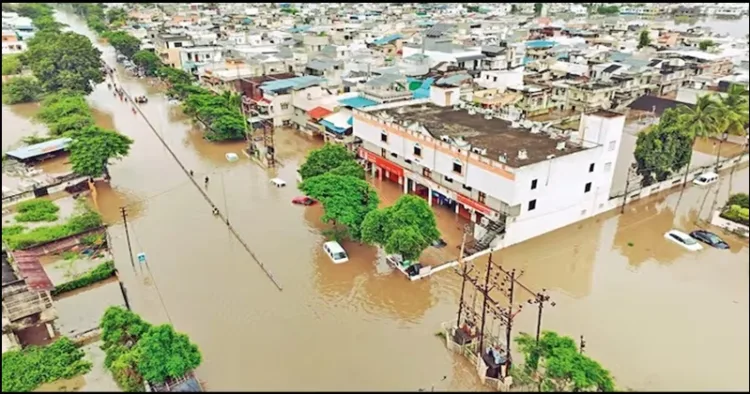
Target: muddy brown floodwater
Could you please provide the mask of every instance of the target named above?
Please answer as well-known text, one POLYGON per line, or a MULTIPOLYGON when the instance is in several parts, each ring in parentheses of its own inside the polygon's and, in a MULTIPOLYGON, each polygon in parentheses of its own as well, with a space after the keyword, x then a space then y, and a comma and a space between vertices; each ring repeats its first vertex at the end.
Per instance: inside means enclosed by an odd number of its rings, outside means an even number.
MULTIPOLYGON (((155 323, 169 321, 199 344, 205 358, 197 373, 210 390, 415 390, 435 386, 435 390, 482 390, 468 362, 449 353, 435 336, 441 323, 455 317, 460 282, 458 276, 448 271, 414 284, 378 265, 376 249, 346 242, 352 260, 336 266, 323 255, 319 207, 303 208, 289 204, 297 193, 294 173, 307 151, 321 144, 281 129, 275 140, 284 165, 269 172, 244 159, 240 151, 243 144, 210 144, 149 84, 120 75, 122 83, 131 94, 150 96, 142 110, 181 160, 200 177, 210 175, 209 194, 261 261, 272 271, 285 290, 279 292, 226 229, 140 117, 101 84, 90 97, 91 106, 112 118, 112 126, 136 140, 128 157, 111 167, 112 187, 100 186, 96 202, 111 225, 114 253, 136 311, 155 323), (131 269, 118 207, 128 205, 134 253, 144 252, 167 310, 163 309, 153 282, 138 270, 131 269), (277 176, 290 182, 287 188, 269 187, 268 179, 277 176), (223 156, 228 152, 238 153, 243 159, 230 164, 223 156)), ((586 335, 587 352, 612 371, 622 388, 666 390, 748 389, 748 243, 727 235, 731 251, 707 249, 699 253, 688 253, 663 240, 663 232, 672 227, 692 231, 705 191, 690 187, 683 192, 656 196, 629 206, 625 214, 608 213, 497 253, 496 258, 507 268, 524 268, 522 282, 533 289, 547 288, 558 305, 544 314, 544 327, 575 337, 586 335)), ((456 256, 463 221, 437 207, 439 226, 449 246, 426 251, 424 259, 436 262, 456 256)), ((10 125, 15 130, 31 130, 22 113, 3 107, 3 141, 6 145, 6 111, 17 114, 10 125)), ((400 196, 397 184, 374 182, 386 205, 400 196)), ((534 331, 536 315, 528 309, 517 317, 517 330, 534 331)), ((77 32, 95 38, 80 20, 67 13, 57 17, 77 32)), ((732 191, 748 191, 748 169, 733 174, 732 191)), ((114 65, 113 49, 102 46, 105 60, 114 65)), ((724 181, 718 203, 725 201, 730 182, 724 181)), ((706 218, 713 196, 700 215, 706 218)))

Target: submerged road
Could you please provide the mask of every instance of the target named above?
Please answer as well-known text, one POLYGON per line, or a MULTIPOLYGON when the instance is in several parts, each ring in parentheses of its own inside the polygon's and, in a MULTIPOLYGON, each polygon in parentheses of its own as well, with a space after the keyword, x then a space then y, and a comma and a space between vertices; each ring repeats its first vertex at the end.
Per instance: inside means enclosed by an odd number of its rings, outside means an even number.
MULTIPOLYGON (((123 77, 123 86, 134 95, 147 94, 150 102, 141 108, 155 130, 196 177, 212 176, 206 193, 227 216, 260 261, 270 262, 285 291, 280 293, 248 260, 246 251, 228 231, 223 221, 213 216, 205 201, 145 122, 101 84, 89 97, 100 124, 117 129, 135 140, 130 156, 112 166, 112 184, 100 186, 97 203, 111 227, 115 256, 135 309, 155 323, 167 321, 152 282, 131 270, 118 208, 127 204, 134 249, 145 254, 175 327, 191 336, 205 354, 198 374, 210 390, 415 390, 436 384, 435 390, 481 390, 473 370, 464 360, 449 353, 434 335, 441 323, 455 317, 460 281, 449 270, 423 281, 411 282, 379 265, 375 248, 345 243, 352 261, 334 266, 321 251, 320 207, 300 208, 289 203, 298 192, 294 186, 295 171, 307 151, 321 144, 282 129, 276 135, 276 149, 285 165, 269 172, 243 159, 230 164, 224 157, 227 152, 241 153, 243 143, 217 144, 207 142, 157 90, 141 80, 123 77), (277 176, 290 182, 286 188, 269 187, 268 180, 277 176)), ((547 288, 558 305, 545 311, 544 327, 573 337, 586 336, 586 352, 612 371, 620 386, 642 390, 748 390, 748 243, 726 235, 732 250, 690 253, 664 241, 662 234, 670 228, 692 230, 699 215, 705 218, 711 201, 698 213, 706 191, 690 187, 683 193, 666 193, 630 205, 624 215, 606 214, 496 253, 495 260, 507 268, 524 268, 523 283, 533 289, 547 288)), ((440 251, 429 249, 427 258, 438 260, 455 253, 463 223, 451 213, 437 208, 439 226, 449 246, 440 251)), ((3 141, 8 128, 31 133, 28 119, 32 109, 3 106, 3 141), (6 112, 14 116, 13 124, 6 123, 6 112)), ((725 199, 731 185, 734 191, 748 191, 748 171, 745 167, 721 185, 720 199, 725 199)), ((373 181, 386 205, 400 196, 399 186, 386 182, 373 181)), ((518 330, 534 332, 536 315, 525 309, 514 323, 518 330)), ((68 14, 58 14, 59 21, 96 40, 80 19, 68 14)), ((113 49, 99 45, 107 62, 114 62, 113 49)))

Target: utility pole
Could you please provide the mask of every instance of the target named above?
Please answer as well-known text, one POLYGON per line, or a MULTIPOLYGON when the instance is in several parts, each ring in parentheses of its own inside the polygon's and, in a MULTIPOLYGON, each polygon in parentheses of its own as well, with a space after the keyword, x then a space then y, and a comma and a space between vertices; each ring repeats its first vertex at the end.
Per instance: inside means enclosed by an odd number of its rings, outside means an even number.
POLYGON ((729 133, 726 132, 722 133, 721 139, 719 142, 718 150, 717 151, 715 167, 716 172, 718 172, 720 163, 720 157, 721 149, 723 144, 728 138, 728 134, 729 133))
POLYGON ((483 290, 484 297, 483 302, 481 318, 481 325, 479 335, 480 336, 478 352, 481 355, 484 351, 484 333, 486 318, 487 304, 489 300, 489 294, 490 290, 489 283, 492 265, 492 254, 490 254, 488 258, 487 270, 483 290))
POLYGON ((537 304, 538 308, 538 312, 536 334, 536 342, 538 346, 540 337, 541 329, 542 318, 544 306, 548 301, 552 307, 556 306, 555 302, 550 302, 550 298, 546 293, 546 289, 542 289, 542 291, 536 294, 534 299, 527 302, 530 304, 537 304))
POLYGON ((118 281, 121 292, 122 293, 126 308, 129 310, 132 310, 130 305, 129 300, 125 286, 121 279, 118 276, 118 281))
POLYGON ((620 213, 624 214, 627 201, 630 183, 630 181, 632 174, 633 166, 632 168, 632 164, 628 169, 626 180, 625 189, 622 203, 620 213))
POLYGON ((132 268, 135 269, 135 261, 133 255, 132 248, 127 221, 127 216, 126 207, 122 206, 124 207, 120 207, 121 215, 123 220, 128 248, 129 255, 131 263, 132 268))
MULTIPOLYGON (((508 376, 510 372, 511 361, 511 352, 512 330, 512 324, 514 316, 513 311, 514 292, 515 288, 516 276, 516 270, 512 269, 510 273, 510 285, 508 293, 509 303, 507 312, 506 331, 506 357, 507 363, 506 372, 506 376, 508 376)), ((520 313, 520 306, 519 311, 520 313)))
POLYGON ((468 276, 470 272, 468 264, 463 262, 467 232, 469 226, 467 225, 463 234, 461 246, 458 260, 459 264, 463 264, 463 269, 461 273, 462 279, 462 283, 460 295, 458 311, 457 316, 456 329, 461 329, 461 321, 464 304, 464 298, 466 283, 468 276))

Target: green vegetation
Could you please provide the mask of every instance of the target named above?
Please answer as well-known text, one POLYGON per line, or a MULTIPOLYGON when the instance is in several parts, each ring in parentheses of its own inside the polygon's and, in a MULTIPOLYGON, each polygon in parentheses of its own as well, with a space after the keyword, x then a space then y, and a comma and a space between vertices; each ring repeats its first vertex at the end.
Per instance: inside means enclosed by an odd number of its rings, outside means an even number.
POLYGON ((360 239, 361 226, 367 214, 376 209, 379 203, 378 195, 371 185, 364 180, 352 176, 329 174, 323 174, 306 179, 298 186, 305 194, 321 202, 325 212, 321 220, 325 222, 332 222, 335 229, 333 233, 342 236, 347 236, 355 240, 360 239), (346 230, 339 228, 341 224, 346 230))
POLYGON ((298 171, 303 180, 328 173, 339 175, 347 175, 361 179, 365 179, 364 169, 356 162, 354 154, 341 145, 337 144, 327 144, 322 147, 314 150, 309 153, 305 161, 301 166, 298 171))
POLYGON ((523 355, 524 363, 516 365, 510 370, 514 380, 514 385, 541 392, 580 392, 584 391, 611 392, 615 391, 615 384, 611 374, 596 361, 579 352, 575 342, 572 338, 562 336, 552 331, 544 331, 541 335, 538 344, 535 338, 525 333, 520 333, 515 339, 519 352, 523 355))
POLYGON ((732 86, 724 97, 709 95, 701 96, 693 107, 682 106, 665 111, 662 115, 658 124, 649 131, 639 134, 634 153, 637 165, 636 172, 642 176, 642 186, 648 186, 657 181, 663 181, 687 166, 690 162, 692 155, 692 148, 697 138, 707 138, 725 133, 739 135, 744 134, 744 126, 748 121, 748 98, 742 87, 732 86))
POLYGON ((709 40, 703 40, 699 42, 699 49, 703 51, 705 51, 712 47, 716 45, 712 40, 708 39, 709 40))
POLYGON ((48 96, 42 102, 41 109, 36 116, 40 120, 48 126, 51 135, 56 136, 60 136, 68 132, 93 126, 95 122, 91 110, 83 96, 78 94, 72 94, 66 91, 62 91, 48 96))
POLYGON ((18 224, 13 224, 15 225, 3 226, 2 227, 2 239, 5 243, 7 237, 11 237, 19 234, 25 231, 26 227, 22 225, 18 224))
POLYGON ((424 199, 413 195, 402 195, 394 205, 369 212, 365 217, 362 226, 362 240, 368 243, 381 245, 388 254, 401 254, 405 260, 417 260, 421 254, 431 243, 439 238, 440 234, 436 224, 434 213, 424 199))
POLYGON ((51 136, 40 136, 36 134, 35 134, 21 138, 23 143, 28 145, 32 145, 41 143, 55 139, 57 137, 51 136))
POLYGON ((614 5, 610 6, 606 6, 602 5, 602 6, 597 7, 596 12, 601 15, 619 15, 620 11, 619 7, 614 5))
POLYGON ((104 175, 105 179, 110 179, 108 167, 110 160, 115 159, 120 159, 128 154, 133 140, 126 136, 115 131, 101 128, 97 126, 91 126, 85 128, 72 131, 66 134, 73 139, 68 149, 70 152, 70 160, 73 170, 78 174, 95 178, 104 175))
POLYGON ((140 40, 122 31, 109 31, 102 34, 102 37, 106 38, 109 44, 113 46, 118 52, 128 58, 132 58, 136 52, 140 51, 140 40))
POLYGON ((169 378, 180 378, 200 365, 202 357, 198 347, 190 341, 186 335, 175 332, 171 325, 152 326, 136 314, 120 307, 109 307, 99 323, 102 330, 103 349, 106 354, 105 365, 113 374, 115 380, 123 391, 144 391, 144 379, 152 383, 162 383, 169 378))
POLYGON ((22 72, 23 65, 20 54, 10 54, 8 55, 2 55, 2 74, 3 76, 20 74, 21 70, 22 72))
POLYGON ((538 16, 539 15, 541 15, 541 12, 544 6, 544 3, 534 3, 534 14, 538 16))
POLYGON ((171 72, 166 76, 171 86, 170 90, 179 97, 183 98, 183 111, 187 114, 193 116, 207 126, 210 131, 206 133, 205 138, 212 141, 240 140, 246 137, 246 120, 240 109, 241 102, 238 95, 227 92, 219 96, 206 89, 181 83, 185 78, 183 74, 171 72), (172 85, 172 81, 177 82, 172 85))
POLYGON ((113 261, 109 261, 101 264, 77 278, 59 285, 54 288, 51 293, 54 297, 74 290, 86 287, 98 282, 108 279, 116 274, 116 270, 113 261))
POLYGON ((66 223, 57 225, 37 227, 28 231, 16 232, 19 230, 14 230, 15 234, 8 234, 3 228, 3 236, 9 248, 13 250, 28 248, 40 244, 57 240, 63 238, 81 233, 102 226, 102 218, 98 213, 88 210, 80 215, 71 217, 66 223))
POLYGON ((31 392, 41 385, 63 379, 69 379, 87 372, 91 369, 92 364, 84 360, 84 352, 76 347, 70 339, 63 337, 48 346, 44 347, 33 346, 19 351, 10 351, 2 354, 2 392, 31 392))
POLYGON ((16 77, 3 84, 2 89, 2 99, 3 103, 11 105, 14 104, 34 102, 40 98, 43 92, 41 85, 37 79, 32 77, 16 77))
POLYGON ((736 205, 742 208, 750 208, 750 196, 746 193, 738 193, 730 196, 726 204, 728 206, 736 205))
POLYGON ((642 30, 639 35, 638 44, 637 48, 640 49, 647 47, 651 44, 651 40, 649 31, 647 30, 642 30))
POLYGON ((17 213, 14 218, 17 222, 30 222, 53 221, 57 220, 58 216, 57 213, 60 208, 52 201, 44 199, 33 199, 35 200, 23 201, 17 205, 17 213))
POLYGON ((145 75, 150 76, 155 76, 157 71, 160 66, 161 68, 161 62, 158 56, 154 52, 147 50, 140 50, 134 54, 132 58, 133 63, 144 70, 145 75))
POLYGON ((726 219, 746 226, 750 226, 750 209, 742 207, 738 205, 730 205, 721 212, 720 216, 726 219))
POLYGON ((110 25, 118 26, 125 25, 127 22, 128 16, 127 12, 124 8, 118 7, 114 7, 107 10, 106 15, 106 19, 110 25))

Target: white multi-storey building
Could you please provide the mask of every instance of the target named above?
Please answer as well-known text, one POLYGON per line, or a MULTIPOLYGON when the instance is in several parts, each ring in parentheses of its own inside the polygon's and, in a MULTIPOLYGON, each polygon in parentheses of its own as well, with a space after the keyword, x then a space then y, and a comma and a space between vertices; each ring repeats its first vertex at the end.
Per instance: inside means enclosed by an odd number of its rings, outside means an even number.
POLYGON ((602 110, 584 115, 579 131, 565 137, 551 135, 536 128, 530 130, 500 119, 458 107, 459 89, 432 86, 430 99, 380 105, 355 111, 352 132, 363 141, 358 154, 366 160, 372 175, 398 183, 405 191, 426 197, 431 205, 444 205, 477 224, 474 232, 478 249, 509 246, 587 218, 606 208, 625 119, 624 115, 602 110))

